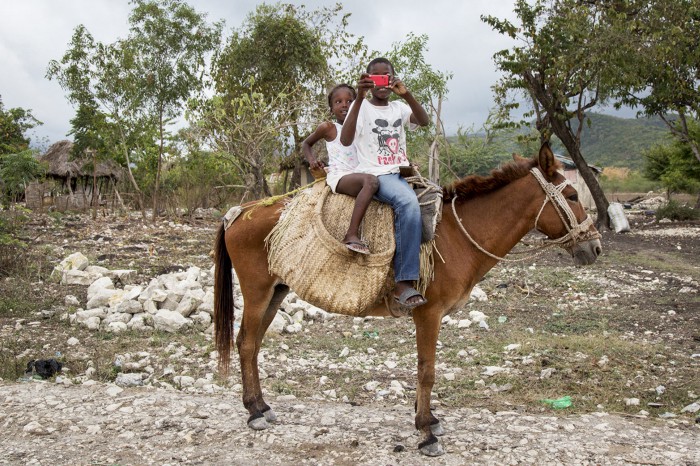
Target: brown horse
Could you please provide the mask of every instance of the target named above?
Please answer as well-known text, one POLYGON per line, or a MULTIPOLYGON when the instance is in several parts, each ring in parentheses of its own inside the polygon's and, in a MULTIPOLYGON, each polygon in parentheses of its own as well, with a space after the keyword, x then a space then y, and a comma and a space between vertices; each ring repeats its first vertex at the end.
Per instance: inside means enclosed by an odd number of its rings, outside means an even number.
MULTIPOLYGON (((415 309, 412 317, 415 324, 418 359, 415 427, 425 435, 418 446, 421 452, 430 456, 441 455, 443 450, 436 436, 444 433, 439 421, 430 412, 430 396, 435 380, 436 343, 443 317, 461 308, 467 301, 474 285, 533 228, 569 251, 578 266, 593 263, 601 251, 600 236, 578 200, 576 192, 557 170, 559 166, 548 145, 543 145, 538 155, 532 159, 519 158, 485 177, 471 176, 443 188, 445 204, 441 221, 436 232, 436 248, 442 258, 435 261, 434 280, 426 290, 427 304, 415 309)), ((220 228, 216 242, 215 313, 216 342, 220 365, 225 373, 228 369, 233 333, 233 296, 231 266, 236 271, 245 303, 241 326, 236 341, 240 358, 244 405, 250 414, 247 425, 254 429, 264 429, 277 417, 263 399, 259 378, 257 360, 263 337, 289 289, 279 277, 270 275, 264 240, 279 218, 281 203, 267 207, 258 207, 251 216, 239 218, 229 229, 220 228)), ((385 306, 379 305, 369 315, 388 316, 389 312, 385 306)))

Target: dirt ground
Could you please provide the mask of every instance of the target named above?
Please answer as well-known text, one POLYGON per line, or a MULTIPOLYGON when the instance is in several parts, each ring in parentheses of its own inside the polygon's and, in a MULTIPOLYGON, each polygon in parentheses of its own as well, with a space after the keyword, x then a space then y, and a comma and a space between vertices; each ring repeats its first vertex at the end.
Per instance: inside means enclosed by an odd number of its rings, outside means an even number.
POLYGON ((340 316, 323 322, 305 321, 301 333, 271 335, 264 341, 261 365, 264 391, 280 419, 269 431, 253 432, 244 425, 247 415, 240 402, 240 379, 235 366, 228 381, 220 379, 214 370, 211 337, 204 332, 173 334, 127 332, 119 335, 69 325, 60 315, 76 311, 63 300, 69 294, 85 303, 85 287, 59 285, 48 279, 52 267, 69 254, 80 250, 95 264, 112 269, 131 268, 138 271, 137 282, 146 283, 154 276, 193 265, 209 269, 216 216, 143 223, 139 217, 106 215, 94 221, 83 215, 32 215, 24 234, 37 254, 18 272, 0 280, 0 464, 576 464, 671 464, 700 465, 700 428, 691 404, 700 402, 700 222, 660 223, 640 212, 629 215, 632 233, 603 232, 604 255, 592 266, 575 269, 564 251, 552 251, 520 264, 498 264, 480 284, 488 301, 473 301, 445 321, 438 346, 437 379, 433 395, 434 412, 443 419, 445 456, 427 460, 417 452, 412 409, 415 390, 415 351, 411 322, 407 319, 356 319, 340 316), (115 358, 147 358, 153 381, 144 387, 117 388, 115 358), (21 379, 28 360, 51 357, 64 362, 64 374, 44 381, 21 379), (489 329, 457 326, 472 310, 487 314, 489 329), (215 382, 215 389, 178 386, 175 377, 185 375, 215 382), (557 411, 541 401, 569 395, 573 406, 557 411))

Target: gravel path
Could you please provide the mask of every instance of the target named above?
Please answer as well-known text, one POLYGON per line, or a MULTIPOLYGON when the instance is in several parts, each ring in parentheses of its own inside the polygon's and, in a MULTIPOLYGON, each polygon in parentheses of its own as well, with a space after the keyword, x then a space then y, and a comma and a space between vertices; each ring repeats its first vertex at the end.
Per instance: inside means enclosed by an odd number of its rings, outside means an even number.
POLYGON ((700 465, 700 425, 684 420, 648 420, 602 413, 583 415, 525 415, 509 411, 493 413, 487 410, 463 409, 434 411, 442 418, 446 433, 442 441, 447 454, 438 458, 425 458, 416 451, 418 437, 412 426, 413 416, 411 404, 370 403, 362 406, 285 396, 271 402, 280 419, 270 430, 259 432, 250 431, 244 424, 247 417, 236 392, 222 395, 184 393, 179 391, 149 388, 121 389, 115 385, 98 383, 69 386, 52 383, 0 383, 0 464, 52 465, 115 464, 204 464, 208 465, 295 464, 386 465, 547 464, 605 465, 609 464, 700 465))

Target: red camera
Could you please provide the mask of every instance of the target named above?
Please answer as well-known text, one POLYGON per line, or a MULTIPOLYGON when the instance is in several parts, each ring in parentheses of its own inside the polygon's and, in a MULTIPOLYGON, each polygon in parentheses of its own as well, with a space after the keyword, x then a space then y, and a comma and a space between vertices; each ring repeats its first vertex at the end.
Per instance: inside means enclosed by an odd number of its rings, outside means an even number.
POLYGON ((389 85, 389 75, 371 75, 369 76, 374 82, 375 86, 382 87, 388 87, 389 85))

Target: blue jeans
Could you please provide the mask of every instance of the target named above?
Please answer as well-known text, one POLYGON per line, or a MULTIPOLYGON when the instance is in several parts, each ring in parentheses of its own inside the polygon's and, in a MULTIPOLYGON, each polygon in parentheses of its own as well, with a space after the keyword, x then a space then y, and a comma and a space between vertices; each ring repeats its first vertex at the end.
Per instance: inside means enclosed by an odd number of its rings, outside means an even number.
POLYGON ((422 237, 422 229, 420 207, 416 196, 413 190, 399 174, 378 175, 379 188, 374 198, 391 206, 394 212, 394 224, 396 248, 393 264, 396 282, 418 280, 419 276, 419 263, 420 245, 422 237))

